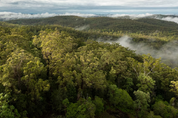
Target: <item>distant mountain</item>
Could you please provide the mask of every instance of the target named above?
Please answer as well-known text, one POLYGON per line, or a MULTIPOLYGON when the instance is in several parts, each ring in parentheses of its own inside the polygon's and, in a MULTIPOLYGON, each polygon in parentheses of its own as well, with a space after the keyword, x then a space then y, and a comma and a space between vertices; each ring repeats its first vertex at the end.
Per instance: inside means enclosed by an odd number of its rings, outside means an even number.
MULTIPOLYGON (((142 14, 89 14, 73 13, 57 14, 53 13, 49 13, 33 14, 25 14, 21 13, 7 12, 0 12, 0 21, 5 21, 21 19, 30 19, 45 18, 57 16, 73 16, 86 17, 84 18, 89 17, 110 17, 124 19, 122 18, 126 19, 130 19, 147 18, 152 18, 164 20, 165 18, 169 18, 170 20, 174 22, 174 20, 171 20, 177 18, 178 20, 178 17, 177 15, 169 15, 153 14, 148 14, 150 13, 142 14)), ((177 19, 176 23, 178 23, 178 21, 177 19)))
POLYGON ((169 15, 168 16, 162 15, 151 15, 153 16, 149 16, 141 18, 136 18, 129 16, 124 16, 115 18, 107 17, 87 17, 89 18, 74 16, 58 16, 46 18, 30 19, 21 19, 6 21, 9 23, 24 25, 59 25, 67 27, 71 27, 76 29, 79 30, 100 30, 109 31, 113 30, 114 31, 135 32, 145 32, 145 33, 158 31, 169 32, 173 32, 177 33, 178 28, 178 24, 174 22, 169 22, 159 19, 168 18, 166 17, 178 18, 177 16, 169 15))

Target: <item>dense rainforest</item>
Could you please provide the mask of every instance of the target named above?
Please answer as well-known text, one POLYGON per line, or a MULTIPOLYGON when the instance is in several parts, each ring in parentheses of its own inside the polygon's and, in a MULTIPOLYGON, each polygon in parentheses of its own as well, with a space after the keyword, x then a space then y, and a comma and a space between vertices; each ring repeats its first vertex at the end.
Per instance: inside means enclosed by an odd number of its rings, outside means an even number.
POLYGON ((135 45, 142 43, 154 50, 162 50, 165 45, 173 42, 173 46, 177 46, 178 32, 178 24, 171 22, 163 21, 151 18, 133 19, 100 17, 88 18, 84 18, 73 16, 59 16, 55 17, 42 19, 23 19, 4 22, 0 22, 0 118, 178 118, 178 72, 175 54, 174 60, 169 60, 170 58, 161 59, 152 57, 151 54, 140 54, 128 47, 124 47, 119 43, 113 43, 127 34, 131 38, 131 43, 135 45), (107 41, 114 41, 108 44, 107 41))

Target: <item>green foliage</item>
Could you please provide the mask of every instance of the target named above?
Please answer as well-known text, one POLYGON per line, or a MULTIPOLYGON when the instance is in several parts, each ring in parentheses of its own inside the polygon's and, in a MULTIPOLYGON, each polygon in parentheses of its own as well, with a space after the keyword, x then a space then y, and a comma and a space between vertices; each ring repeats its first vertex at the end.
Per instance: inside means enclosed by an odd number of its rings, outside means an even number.
POLYGON ((60 88, 55 90, 54 90, 51 95, 51 99, 52 107, 53 110, 58 112, 62 111, 63 104, 63 100, 66 100, 66 96, 67 97, 65 89, 60 88))
POLYGON ((9 102, 10 94, 6 94, 0 93, 0 118, 20 118, 20 114, 19 114, 17 109, 12 105, 9 105, 9 102))
POLYGON ((177 97, 178 95, 178 81, 171 81, 171 86, 170 84, 171 90, 170 91, 174 92, 177 97))
POLYGON ((109 95, 109 102, 117 108, 124 109, 122 110, 132 109, 133 107, 133 101, 129 94, 128 95, 127 91, 117 88, 117 86, 115 85, 111 85, 110 84, 108 93, 109 95))
POLYGON ((102 113, 104 110, 104 106, 103 99, 97 96, 95 96, 95 98, 93 102, 95 104, 96 108, 96 109, 95 113, 98 114, 102 113))
POLYGON ((168 22, 156 19, 150 18, 142 18, 135 20, 133 20, 129 18, 117 18, 101 17, 85 18, 74 16, 58 16, 54 17, 41 19, 21 19, 9 21, 7 22, 16 24, 33 25, 44 25, 48 24, 52 25, 53 24, 57 24, 63 26, 72 27, 78 29, 85 26, 86 28, 82 29, 85 30, 99 30, 108 34, 109 34, 109 32, 112 32, 113 35, 116 32, 127 33, 134 32, 134 33, 138 32, 141 34, 147 34, 148 36, 152 35, 157 36, 157 35, 161 37, 161 36, 165 34, 169 34, 173 33, 176 34, 177 28, 178 27, 176 23, 172 22, 168 22), (155 33, 156 30, 159 33, 155 33))
POLYGON ((141 82, 136 85, 138 86, 140 91, 152 93, 153 88, 154 90, 155 81, 149 76, 144 75, 146 74, 140 73, 138 77, 138 81, 141 82))
POLYGON ((138 116, 141 118, 146 114, 147 114, 148 106, 149 108, 150 97, 150 93, 148 92, 146 93, 142 91, 138 90, 136 91, 134 91, 134 96, 135 94, 136 100, 134 102, 134 106, 136 110, 138 116))
POLYGON ((45 69, 43 64, 41 63, 39 58, 35 57, 21 49, 18 49, 11 53, 11 56, 7 59, 6 64, 2 65, 1 67, 3 72, 0 81, 3 85, 4 86, 8 89, 12 87, 14 91, 18 93, 24 90, 25 89, 27 89, 28 93, 32 98, 33 99, 37 98, 37 100, 40 96, 40 91, 48 91, 50 86, 48 82, 48 80, 43 81, 40 77, 39 79, 41 73, 45 72, 45 69), (25 88, 22 87, 26 86, 25 87, 25 88))
POLYGON ((67 98, 62 101, 64 102, 62 102, 65 107, 69 106, 69 100, 67 98))
POLYGON ((177 109, 173 107, 168 104, 166 104, 166 103, 162 101, 157 101, 159 102, 156 102, 153 106, 154 113, 161 116, 163 118, 177 118, 178 116, 178 110, 177 109))
POLYGON ((152 111, 151 110, 147 117, 148 118, 162 118, 162 117, 158 115, 154 115, 154 112, 152 111))
POLYGON ((67 112, 66 117, 69 118, 75 118, 73 117, 78 118, 94 118, 95 114, 96 106, 92 103, 91 98, 85 99, 81 98, 77 103, 71 103, 67 108, 67 112))
POLYGON ((177 68, 172 69, 171 67, 160 63, 160 59, 155 59, 150 55, 137 55, 135 52, 116 43, 112 44, 94 41, 98 39, 107 40, 115 40, 126 34, 133 37, 132 43, 136 44, 140 42, 144 42, 146 46, 150 46, 155 49, 160 49, 163 45, 177 37, 177 25, 173 23, 163 22, 152 19, 140 19, 136 20, 105 18, 101 17, 97 18, 83 18, 72 16, 70 17, 62 16, 60 17, 48 18, 43 21, 43 19, 27 20, 18 20, 22 23, 26 22, 31 24, 55 23, 73 27, 78 26, 77 29, 82 25, 91 25, 84 31, 77 31, 74 29, 55 25, 21 26, 0 22, 0 92, 3 100, 0 101, 3 108, 0 117, 19 117, 23 118, 27 117, 59 117, 80 118, 103 117, 103 114, 109 117, 122 117, 133 116, 143 118, 177 118, 177 90, 178 72, 177 68), (170 101, 171 106, 168 103, 160 102, 160 100, 170 101), (11 91, 11 96, 6 97, 7 92, 11 91), (51 20, 55 20, 55 22, 48 22, 51 20))
POLYGON ((141 75, 139 74, 142 73, 146 76, 147 76, 153 72, 158 68, 159 68, 160 59, 155 59, 149 54, 147 55, 143 55, 143 64, 142 62, 138 62, 138 61, 134 59, 129 57, 128 59, 130 63, 131 64, 134 71, 136 72, 137 76, 141 75))
POLYGON ((11 41, 7 42, 0 41, 0 53, 1 51, 0 56, 0 63, 1 65, 5 64, 6 61, 9 55, 10 53, 11 55, 11 52, 17 48, 17 45, 12 42, 11 41))

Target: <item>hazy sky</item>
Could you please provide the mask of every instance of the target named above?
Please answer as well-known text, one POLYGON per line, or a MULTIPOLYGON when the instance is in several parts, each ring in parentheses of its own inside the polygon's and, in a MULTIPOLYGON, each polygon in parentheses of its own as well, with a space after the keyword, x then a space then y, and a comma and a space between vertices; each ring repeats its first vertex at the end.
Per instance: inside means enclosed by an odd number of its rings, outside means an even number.
POLYGON ((165 9, 177 9, 178 12, 178 0, 0 0, 0 12, 4 12, 4 11, 8 12, 12 12, 31 13, 43 13, 47 12, 52 13, 61 13, 62 11, 66 12, 69 10, 75 12, 81 11, 84 10, 91 10, 91 12, 95 10, 95 11, 98 10, 102 11, 103 10, 118 10, 129 9, 133 8, 134 9, 140 7, 144 8, 145 9, 147 7, 152 7, 146 9, 150 9, 154 7, 165 9))
POLYGON ((90 5, 105 6, 139 6, 144 7, 142 6, 151 7, 169 7, 178 6, 178 1, 176 0, 27 0, 0 0, 1 4, 0 5, 2 7, 8 7, 12 6, 17 7, 17 6, 22 8, 27 7, 44 7, 42 6, 49 7, 55 5, 61 6, 77 5, 81 5, 86 6, 90 5))

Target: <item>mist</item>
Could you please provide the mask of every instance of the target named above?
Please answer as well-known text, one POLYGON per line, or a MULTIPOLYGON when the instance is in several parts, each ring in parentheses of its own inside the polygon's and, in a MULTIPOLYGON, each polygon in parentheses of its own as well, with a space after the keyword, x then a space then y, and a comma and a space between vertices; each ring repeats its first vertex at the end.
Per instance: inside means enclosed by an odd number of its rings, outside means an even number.
POLYGON ((156 18, 160 20, 161 20, 174 22, 178 24, 178 17, 166 17, 164 18, 156 18))
POLYGON ((171 17, 169 16, 159 17, 159 15, 152 14, 148 13, 142 14, 108 14, 110 15, 106 14, 100 14, 102 15, 92 14, 76 13, 67 13, 61 14, 51 13, 45 12, 47 13, 35 14, 26 14, 11 12, 0 12, 0 20, 5 21, 17 19, 27 19, 40 18, 44 18, 58 16, 77 16, 86 18, 91 17, 100 17, 102 16, 114 18, 121 18, 134 19, 132 20, 136 19, 148 17, 157 19, 166 21, 170 21, 173 22, 178 23, 178 16, 171 17))
POLYGON ((93 17, 97 15, 94 14, 88 14, 74 13, 57 14, 53 13, 48 13, 48 12, 40 14, 24 14, 20 13, 8 12, 0 12, 0 20, 5 21, 17 19, 31 19, 40 18, 44 18, 58 16, 72 16, 87 17, 93 17))
POLYGON ((34 18, 43 18, 56 16, 58 14, 53 13, 51 14, 47 13, 37 14, 24 14, 20 13, 8 12, 0 12, 0 20, 7 21, 7 20, 22 19, 27 19, 31 18, 29 19, 34 18))
POLYGON ((81 26, 77 27, 79 26, 75 27, 75 30, 82 31, 90 28, 90 25, 83 25, 85 26, 81 26))
MULTIPOLYGON (((134 43, 132 40, 132 38, 126 35, 114 41, 109 40, 105 41, 107 40, 102 40, 101 38, 96 41, 100 42, 104 42, 112 44, 114 43, 118 43, 124 47, 126 47, 130 49, 136 51, 134 52, 141 55, 144 54, 151 54, 152 57, 157 58, 161 58, 161 61, 166 64, 172 67, 176 67, 178 64, 178 41, 173 41, 166 44, 162 46, 159 50, 155 49, 152 47, 145 43, 134 43)), ((153 40, 149 39, 147 39, 151 41, 153 40)))
POLYGON ((118 18, 119 17, 123 17, 131 19, 135 19, 142 18, 146 17, 153 16, 153 14, 147 13, 145 14, 115 14, 107 15, 107 17, 118 18))

